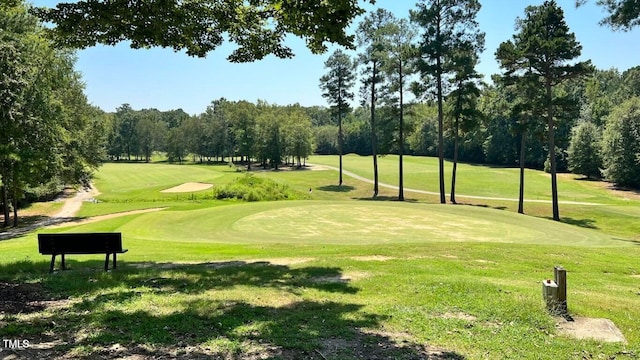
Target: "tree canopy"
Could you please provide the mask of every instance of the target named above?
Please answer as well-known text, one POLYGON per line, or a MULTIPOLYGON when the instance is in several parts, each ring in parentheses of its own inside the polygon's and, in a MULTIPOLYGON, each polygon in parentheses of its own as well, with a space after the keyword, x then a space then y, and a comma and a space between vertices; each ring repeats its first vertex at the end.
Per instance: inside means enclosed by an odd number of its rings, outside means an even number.
MULTIPOLYGON (((601 22, 601 24, 610 26, 613 30, 622 30, 627 31, 640 24, 640 7, 637 0, 597 0, 597 4, 605 8, 608 14, 601 22)), ((588 0, 577 0, 575 5, 579 6, 585 4, 588 0)))
POLYGON ((161 47, 171 48, 177 51, 186 50, 187 55, 202 57, 222 44, 225 38, 239 46, 227 58, 233 62, 249 62, 261 59, 270 54, 283 58, 293 57, 292 49, 283 44, 286 36, 290 34, 303 38, 312 52, 321 53, 327 51, 326 43, 334 43, 352 48, 354 37, 346 33, 346 29, 356 17, 364 12, 356 0, 254 0, 249 2, 238 0, 102 0, 82 0, 75 2, 61 2, 54 8, 37 8, 33 10, 40 18, 56 25, 48 31, 55 43, 61 46, 83 49, 98 44, 110 45, 129 40, 132 48, 161 47))

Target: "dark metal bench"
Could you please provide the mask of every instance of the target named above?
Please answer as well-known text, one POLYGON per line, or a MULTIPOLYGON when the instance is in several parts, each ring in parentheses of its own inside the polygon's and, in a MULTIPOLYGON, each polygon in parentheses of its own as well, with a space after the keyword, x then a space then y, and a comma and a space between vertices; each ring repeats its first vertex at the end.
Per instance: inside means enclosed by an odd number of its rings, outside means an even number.
POLYGON ((54 234, 38 234, 39 252, 44 255, 52 255, 50 267, 50 273, 54 270, 55 257, 61 254, 61 269, 66 271, 65 260, 65 254, 106 254, 105 263, 105 271, 109 270, 109 257, 113 254, 113 269, 116 269, 116 254, 128 252, 128 249, 122 249, 122 240, 121 233, 58 233, 54 234))

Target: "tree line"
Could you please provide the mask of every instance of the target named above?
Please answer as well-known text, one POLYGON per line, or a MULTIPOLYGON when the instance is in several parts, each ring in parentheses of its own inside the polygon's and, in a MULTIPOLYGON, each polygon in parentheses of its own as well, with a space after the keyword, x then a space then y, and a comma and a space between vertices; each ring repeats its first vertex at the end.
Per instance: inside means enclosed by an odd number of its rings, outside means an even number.
POLYGON ((202 114, 191 116, 180 109, 163 112, 156 109, 133 110, 127 103, 121 106, 111 115, 107 129, 107 144, 106 151, 110 160, 149 161, 154 152, 164 152, 170 162, 181 163, 189 156, 199 163, 227 161, 246 164, 250 170, 252 161, 258 161, 261 166, 277 169, 283 162, 301 166, 303 161, 314 151, 314 140, 311 117, 305 109, 297 105, 283 106, 273 105, 260 101, 256 104, 245 101, 229 101, 222 98, 212 102, 202 114))

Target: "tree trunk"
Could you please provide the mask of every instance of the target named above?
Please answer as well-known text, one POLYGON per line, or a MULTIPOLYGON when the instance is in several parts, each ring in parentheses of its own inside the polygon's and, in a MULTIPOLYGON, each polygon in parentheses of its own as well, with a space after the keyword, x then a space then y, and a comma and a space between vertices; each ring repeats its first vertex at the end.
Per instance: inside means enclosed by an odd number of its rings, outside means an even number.
POLYGON ((343 145, 342 122, 341 107, 342 106, 338 105, 338 119, 339 131, 338 136, 339 158, 339 186, 342 186, 343 182, 343 145))
POLYGON ((552 189, 552 199, 553 219, 556 221, 560 221, 558 199, 557 181, 556 170, 555 147, 554 128, 553 111, 552 94, 551 81, 548 77, 546 80, 546 90, 547 112, 549 131, 548 129, 549 145, 549 155, 552 189))
POLYGON ((521 136, 520 160, 520 181, 519 194, 518 213, 524 214, 524 184, 525 178, 524 180, 525 170, 525 159, 526 139, 527 133, 526 128, 523 128, 521 136))
POLYGON ((399 190, 398 201, 404 201, 403 173, 403 152, 404 148, 403 117, 403 89, 402 64, 402 60, 400 57, 399 64, 399 104, 400 112, 399 117, 400 121, 399 136, 399 190))
POLYGON ((377 63, 374 61, 372 65, 372 74, 371 97, 371 140, 373 160, 374 180, 373 198, 377 197, 379 192, 378 182, 378 175, 377 152, 377 140, 375 122, 375 109, 376 97, 375 86, 377 71, 377 63))
POLYGON ((456 186, 457 168, 458 153, 459 143, 458 123, 457 119, 455 124, 454 145, 454 155, 453 162, 452 179, 451 188, 450 201, 454 204, 456 204, 455 193, 456 186))
POLYGON ((14 214, 13 215, 13 226, 16 227, 18 226, 18 196, 17 192, 14 192, 13 203, 13 210, 14 214))
POLYGON ((3 212, 4 216, 4 222, 3 226, 7 228, 10 224, 10 213, 9 204, 8 191, 7 187, 3 185, 0 189, 2 193, 3 212))
MULTIPOLYGON (((439 172, 439 181, 440 201, 442 205, 446 203, 445 193, 444 172, 444 152, 443 129, 443 112, 442 67, 442 61, 441 56, 437 56, 436 61, 436 75, 437 93, 438 115, 438 140, 439 172)), ((436 38, 440 37, 441 20, 438 16, 436 25, 437 33, 436 38)))

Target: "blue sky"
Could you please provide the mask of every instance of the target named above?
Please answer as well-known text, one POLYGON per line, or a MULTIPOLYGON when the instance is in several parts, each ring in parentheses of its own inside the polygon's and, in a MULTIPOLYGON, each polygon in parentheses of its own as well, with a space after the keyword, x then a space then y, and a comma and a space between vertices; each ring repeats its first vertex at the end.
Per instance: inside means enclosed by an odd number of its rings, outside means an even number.
MULTIPOLYGON (((324 63, 334 47, 326 54, 314 55, 306 48, 303 41, 293 37, 287 40, 297 56, 292 59, 280 59, 269 57, 256 63, 236 64, 227 62, 226 58, 234 48, 232 44, 225 44, 211 53, 204 59, 194 58, 166 49, 133 50, 126 43, 113 47, 99 46, 79 51, 76 68, 82 73, 89 102, 107 111, 113 111, 122 104, 129 103, 134 109, 151 108, 166 110, 181 108, 191 114, 202 113, 212 100, 224 97, 230 100, 246 100, 254 102, 261 99, 273 104, 283 105, 297 103, 305 106, 326 105, 319 88, 319 79, 326 71, 324 63)), ((595 0, 576 10, 574 0, 558 0, 559 5, 564 9, 566 21, 583 47, 582 59, 591 59, 595 66, 602 69, 615 67, 622 71, 640 64, 640 28, 630 32, 615 32, 598 24, 605 14, 601 8, 594 5, 595 0)), ((523 16, 526 5, 540 5, 543 1, 526 0, 481 0, 482 8, 478 19, 481 29, 486 32, 486 47, 478 70, 486 76, 500 72, 494 56, 495 51, 500 43, 512 37, 516 17, 523 16)), ((375 5, 366 4, 367 9, 385 8, 395 13, 399 17, 407 17, 409 9, 415 8, 415 0, 377 0, 375 5)), ((54 0, 32 0, 33 5, 54 7, 59 1, 54 0)))

